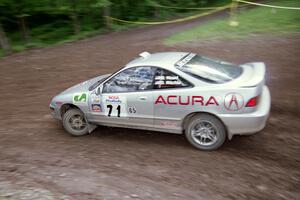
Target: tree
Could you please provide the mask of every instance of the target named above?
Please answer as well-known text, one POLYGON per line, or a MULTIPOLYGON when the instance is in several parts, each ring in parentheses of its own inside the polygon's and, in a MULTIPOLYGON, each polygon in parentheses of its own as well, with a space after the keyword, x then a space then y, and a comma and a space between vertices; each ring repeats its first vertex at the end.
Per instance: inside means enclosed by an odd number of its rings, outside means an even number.
POLYGON ((3 27, 1 20, 6 18, 5 13, 6 15, 5 9, 6 11, 6 7, 9 2, 9 0, 3 0, 1 1, 0 2, 0 13, 2 13, 2 15, 0 15, 0 43, 1 47, 4 51, 5 54, 11 53, 12 50, 10 42, 3 27))
POLYGON ((69 0, 71 10, 70 8, 70 16, 72 20, 73 24, 74 35, 75 33, 76 35, 80 33, 80 31, 81 27, 80 22, 78 18, 77 9, 76 10, 77 6, 76 3, 78 2, 75 0, 69 0))
POLYGON ((0 21, 0 42, 1 46, 3 49, 5 53, 6 54, 11 53, 11 47, 10 43, 8 39, 1 23, 0 21))
POLYGON ((18 20, 19 28, 21 35, 22 40, 23 38, 24 43, 28 43, 30 41, 30 37, 28 25, 26 19, 27 17, 31 15, 35 7, 35 2, 36 4, 37 0, 21 0, 23 1, 15 0, 1 0, 1 5, 0 3, 1 8, 1 12, 2 12, 7 16, 16 18, 18 20))
POLYGON ((30 41, 30 37, 28 28, 27 23, 26 17, 30 16, 27 14, 19 14, 21 15, 17 15, 17 17, 19 20, 19 24, 21 35, 22 38, 25 43, 31 42, 30 41))
POLYGON ((90 6, 97 9, 99 9, 99 10, 102 15, 103 19, 104 19, 106 28, 110 29, 111 27, 111 21, 106 17, 110 16, 110 11, 111 13, 110 9, 111 3, 109 0, 97 0, 90 6))

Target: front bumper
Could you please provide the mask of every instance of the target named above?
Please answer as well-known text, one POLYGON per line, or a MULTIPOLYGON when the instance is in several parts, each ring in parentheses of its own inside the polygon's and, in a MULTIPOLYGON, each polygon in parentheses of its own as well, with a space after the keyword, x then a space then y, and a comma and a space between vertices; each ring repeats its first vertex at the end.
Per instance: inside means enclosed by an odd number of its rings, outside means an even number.
POLYGON ((271 105, 271 98, 269 90, 267 86, 264 86, 263 89, 261 96, 260 102, 258 106, 256 111, 252 113, 238 114, 227 114, 219 115, 219 116, 227 128, 228 136, 229 140, 230 139, 235 135, 247 135, 252 134, 258 132, 264 128, 268 119, 270 111, 271 105))
POLYGON ((55 106, 51 104, 50 103, 49 107, 52 111, 52 114, 53 118, 57 119, 58 120, 62 120, 61 117, 59 109, 55 106))

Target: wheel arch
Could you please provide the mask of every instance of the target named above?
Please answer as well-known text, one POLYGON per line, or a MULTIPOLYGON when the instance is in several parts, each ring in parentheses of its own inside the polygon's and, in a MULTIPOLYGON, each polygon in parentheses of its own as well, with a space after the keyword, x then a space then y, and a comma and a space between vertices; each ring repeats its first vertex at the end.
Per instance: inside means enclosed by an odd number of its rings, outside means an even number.
POLYGON ((183 120, 182 124, 183 132, 186 130, 187 126, 188 123, 191 118, 199 114, 205 114, 210 115, 216 118, 222 123, 225 128, 226 136, 229 137, 228 130, 227 126, 226 125, 220 117, 219 117, 215 114, 209 112, 199 111, 200 112, 195 112, 191 113, 186 116, 185 117, 183 120))
POLYGON ((68 110, 73 109, 77 109, 81 111, 82 113, 82 111, 79 107, 75 105, 70 103, 65 103, 67 104, 63 104, 60 108, 60 114, 62 118, 63 116, 68 110))

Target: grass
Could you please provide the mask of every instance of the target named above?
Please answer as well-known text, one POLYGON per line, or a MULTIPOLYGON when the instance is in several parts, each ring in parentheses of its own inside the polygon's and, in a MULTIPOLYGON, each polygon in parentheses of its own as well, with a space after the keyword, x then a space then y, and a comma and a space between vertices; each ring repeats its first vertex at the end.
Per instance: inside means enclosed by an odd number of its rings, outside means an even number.
MULTIPOLYGON (((163 42, 168 45, 172 45, 185 42, 198 40, 205 39, 213 40, 226 39, 237 39, 246 37, 252 34, 269 33, 274 33, 278 34, 294 32, 300 33, 300 10, 293 10, 275 9, 263 7, 259 7, 248 10, 241 11, 236 15, 239 26, 229 26, 229 18, 220 19, 214 20, 188 30, 172 35, 163 42)), ((300 1, 296 0, 274 0, 268 2, 268 4, 275 5, 295 7, 300 7, 300 1)))

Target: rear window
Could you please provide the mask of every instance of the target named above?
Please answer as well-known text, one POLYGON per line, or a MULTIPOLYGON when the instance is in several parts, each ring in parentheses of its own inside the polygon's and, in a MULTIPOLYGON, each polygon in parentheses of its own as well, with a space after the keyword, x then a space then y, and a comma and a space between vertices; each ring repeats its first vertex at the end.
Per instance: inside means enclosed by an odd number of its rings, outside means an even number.
POLYGON ((180 70, 196 78, 206 82, 213 83, 223 83, 228 82, 240 76, 243 71, 243 70, 240 66, 226 62, 201 56, 194 54, 191 53, 186 56, 176 63, 175 66, 176 67, 180 70))

